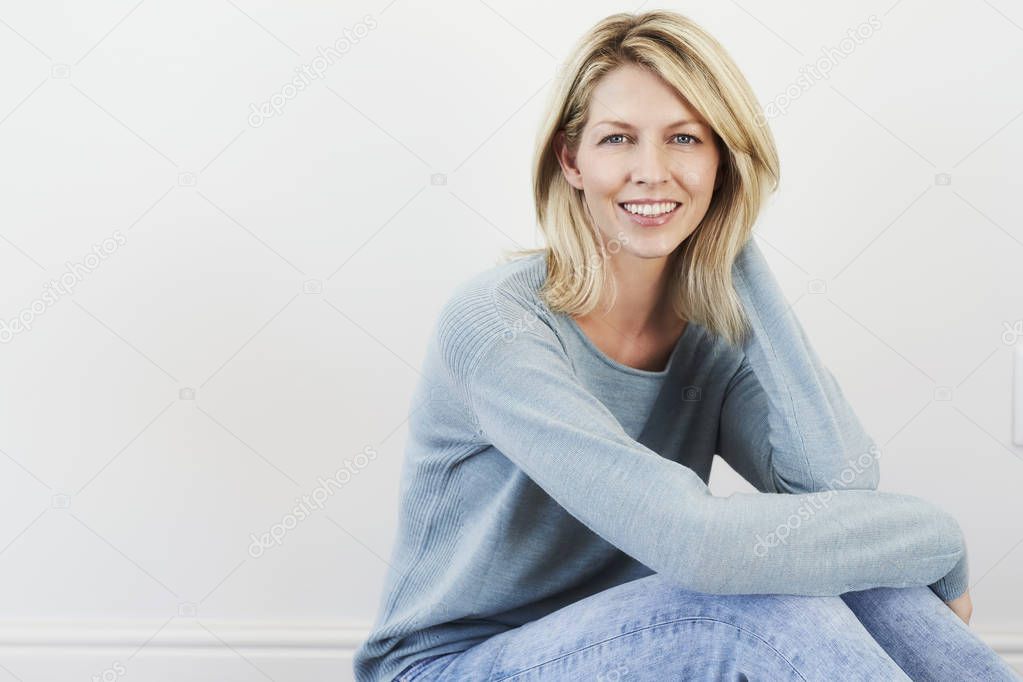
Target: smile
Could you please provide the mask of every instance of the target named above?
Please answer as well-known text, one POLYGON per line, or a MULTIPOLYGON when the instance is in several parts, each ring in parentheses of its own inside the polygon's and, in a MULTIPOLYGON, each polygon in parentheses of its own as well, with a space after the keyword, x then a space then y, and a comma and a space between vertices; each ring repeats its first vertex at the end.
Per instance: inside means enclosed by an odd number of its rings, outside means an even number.
POLYGON ((671 220, 681 205, 677 202, 669 201, 650 204, 619 203, 618 206, 624 216, 634 223, 644 227, 655 227, 663 225, 671 220))
POLYGON ((663 202, 654 204, 639 204, 623 203, 619 204, 627 211, 635 215, 650 217, 655 217, 672 212, 679 204, 676 202, 663 202))

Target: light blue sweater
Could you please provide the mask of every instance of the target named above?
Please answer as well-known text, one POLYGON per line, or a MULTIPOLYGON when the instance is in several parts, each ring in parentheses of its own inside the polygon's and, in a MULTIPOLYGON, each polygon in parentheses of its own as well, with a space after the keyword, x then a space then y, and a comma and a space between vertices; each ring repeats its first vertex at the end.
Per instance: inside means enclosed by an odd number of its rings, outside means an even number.
POLYGON ((599 591, 656 572, 689 589, 710 593, 775 593, 833 595, 880 586, 928 586, 945 601, 960 595, 967 587, 967 554, 962 532, 954 518, 934 504, 912 495, 877 491, 879 454, 829 370, 821 363, 754 241, 749 241, 733 267, 734 285, 754 330, 739 349, 690 320, 663 371, 646 371, 621 364, 602 353, 567 314, 553 313, 537 295, 546 277, 546 254, 537 254, 495 266, 466 280, 444 304, 432 333, 410 413, 408 439, 402 471, 399 525, 372 635, 357 650, 353 667, 359 682, 389 680, 419 658, 462 650, 599 591), (707 488, 713 455, 718 454, 759 491, 714 497, 707 488))

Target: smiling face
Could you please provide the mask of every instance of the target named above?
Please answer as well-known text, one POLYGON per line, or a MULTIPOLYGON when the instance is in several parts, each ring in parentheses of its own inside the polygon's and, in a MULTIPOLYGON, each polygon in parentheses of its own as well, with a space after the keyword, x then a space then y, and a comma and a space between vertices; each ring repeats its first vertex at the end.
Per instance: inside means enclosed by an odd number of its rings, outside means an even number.
POLYGON ((562 133, 557 136, 556 148, 564 175, 572 186, 583 191, 585 202, 605 245, 617 244, 613 251, 641 258, 665 258, 696 229, 709 207, 717 176, 719 153, 712 129, 694 109, 658 76, 631 63, 608 72, 595 87, 588 116, 574 156, 566 147, 562 133))

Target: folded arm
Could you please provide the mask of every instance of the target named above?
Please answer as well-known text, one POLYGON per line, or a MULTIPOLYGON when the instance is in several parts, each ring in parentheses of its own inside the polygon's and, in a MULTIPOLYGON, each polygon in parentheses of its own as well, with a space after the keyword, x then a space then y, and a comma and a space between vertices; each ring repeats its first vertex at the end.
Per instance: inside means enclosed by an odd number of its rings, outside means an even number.
MULTIPOLYGON (((830 370, 823 365, 795 314, 791 310, 763 256, 752 240, 740 255, 733 270, 736 290, 748 315, 752 329, 743 346, 745 356, 727 388, 722 409, 717 454, 761 492, 802 493, 826 490, 859 489, 876 490, 879 478, 878 449, 862 425, 830 370)), ((968 574, 965 543, 960 558, 950 572, 929 587, 946 602, 960 595, 967 587, 968 574)))
POLYGON ((882 585, 897 586, 929 584, 947 573, 963 554, 959 525, 938 507, 914 496, 870 490, 847 490, 794 494, 737 493, 717 498, 693 471, 656 453, 627 435, 609 410, 580 384, 553 329, 543 320, 522 331, 507 322, 529 312, 525 304, 499 292, 467 291, 447 302, 441 314, 437 340, 448 378, 478 419, 480 433, 580 522, 637 560, 686 588, 709 593, 779 593, 830 595, 882 585))

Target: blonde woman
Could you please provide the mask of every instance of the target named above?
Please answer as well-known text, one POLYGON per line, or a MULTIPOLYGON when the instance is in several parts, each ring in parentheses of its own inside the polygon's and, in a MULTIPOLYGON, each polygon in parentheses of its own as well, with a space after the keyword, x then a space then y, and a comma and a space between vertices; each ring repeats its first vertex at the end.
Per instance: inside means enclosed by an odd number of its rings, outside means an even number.
POLYGON ((958 523, 939 507, 915 496, 877 491, 877 452, 829 370, 820 362, 750 234, 763 202, 778 185, 779 166, 774 143, 749 86, 724 49, 694 22, 673 12, 610 15, 581 38, 564 70, 540 135, 534 175, 537 216, 547 244, 471 277, 444 303, 430 342, 410 415, 398 534, 375 628, 354 659, 358 681, 625 680, 994 680, 1019 679, 969 628, 966 549, 958 523), (707 488, 713 454, 720 456, 759 490, 716 498, 707 488))

